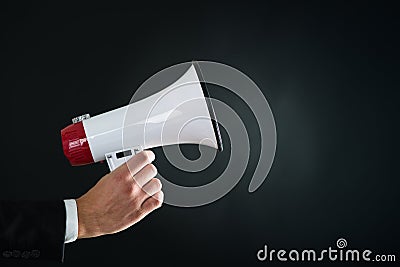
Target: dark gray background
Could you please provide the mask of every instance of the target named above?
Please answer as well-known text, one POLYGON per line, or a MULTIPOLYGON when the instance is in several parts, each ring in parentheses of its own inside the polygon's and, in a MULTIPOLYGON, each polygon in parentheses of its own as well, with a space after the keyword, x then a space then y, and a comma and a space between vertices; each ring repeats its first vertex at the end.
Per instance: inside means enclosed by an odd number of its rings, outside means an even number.
MULTIPOLYGON (((72 117, 88 112, 94 115, 125 105, 142 82, 165 67, 195 59, 221 62, 239 69, 255 81, 268 99, 276 120, 278 141, 275 161, 266 181, 253 195, 246 192, 259 154, 259 138, 255 120, 241 101, 217 88, 210 91, 211 95, 228 103, 237 109, 249 128, 252 152, 249 166, 240 183, 225 197, 210 205, 190 209, 178 208, 165 205, 136 225, 121 233, 89 240, 80 240, 66 246, 64 267, 78 264, 128 266, 149 263, 168 266, 201 264, 282 265, 278 263, 257 263, 256 253, 265 244, 276 249, 321 249, 333 246, 339 237, 347 238, 349 248, 369 249, 382 254, 396 254, 399 261, 399 186, 398 157, 399 78, 398 73, 399 21, 396 9, 385 2, 314 1, 307 3, 280 1, 259 4, 250 2, 217 4, 196 1, 138 4, 133 2, 129 5, 105 4, 19 4, 1 3, 1 43, 2 157, 2 179, 0 197, 6 199, 61 199, 81 196, 108 171, 106 163, 72 168, 62 153, 59 130, 69 124, 72 117)), ((173 169, 164 157, 161 149, 156 148, 156 165, 163 175, 183 184, 202 184, 223 168, 229 155, 229 148, 219 155, 213 169, 202 176, 193 176, 173 169)), ((195 157, 198 149, 194 146, 184 146, 186 155, 195 157)), ((35 263, 17 262, 1 262, 1 265, 31 265, 35 263)), ((54 266, 58 263, 40 262, 39 266, 54 266)))

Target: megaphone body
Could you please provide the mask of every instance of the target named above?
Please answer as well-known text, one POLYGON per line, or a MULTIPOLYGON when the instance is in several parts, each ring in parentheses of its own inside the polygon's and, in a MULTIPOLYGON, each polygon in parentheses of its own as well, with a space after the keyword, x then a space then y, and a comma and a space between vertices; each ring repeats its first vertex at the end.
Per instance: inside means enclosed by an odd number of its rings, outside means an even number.
POLYGON ((200 82, 195 66, 191 65, 189 69, 176 81, 164 89, 146 98, 130 104, 93 117, 86 114, 73 119, 73 123, 61 130, 61 135, 64 154, 73 166, 83 165, 106 160, 111 171, 141 150, 162 146, 178 144, 200 144, 209 146, 222 151, 222 143, 217 121, 212 105, 208 97, 208 93, 204 83, 200 82))

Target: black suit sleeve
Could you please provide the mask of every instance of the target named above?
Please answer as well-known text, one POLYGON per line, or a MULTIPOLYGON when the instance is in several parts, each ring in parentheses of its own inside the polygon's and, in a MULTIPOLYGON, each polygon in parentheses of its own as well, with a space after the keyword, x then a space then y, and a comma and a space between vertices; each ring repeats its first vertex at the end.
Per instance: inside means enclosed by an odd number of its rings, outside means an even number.
POLYGON ((63 201, 46 201, 40 202, 18 201, 0 201, 0 259, 39 259, 63 261, 66 218, 65 205, 63 201))

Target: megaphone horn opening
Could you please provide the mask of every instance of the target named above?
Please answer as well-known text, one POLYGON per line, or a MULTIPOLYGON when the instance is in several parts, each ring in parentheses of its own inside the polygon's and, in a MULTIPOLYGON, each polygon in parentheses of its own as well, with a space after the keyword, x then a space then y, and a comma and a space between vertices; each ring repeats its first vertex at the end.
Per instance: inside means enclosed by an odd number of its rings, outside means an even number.
MULTIPOLYGON (((221 136, 219 128, 217 119, 209 94, 205 81, 204 83, 201 78, 200 82, 201 87, 204 95, 207 106, 210 116, 215 136, 216 142, 217 140, 218 151, 223 151, 222 137, 221 136)), ((201 72, 197 71, 197 74, 201 77, 201 72)))

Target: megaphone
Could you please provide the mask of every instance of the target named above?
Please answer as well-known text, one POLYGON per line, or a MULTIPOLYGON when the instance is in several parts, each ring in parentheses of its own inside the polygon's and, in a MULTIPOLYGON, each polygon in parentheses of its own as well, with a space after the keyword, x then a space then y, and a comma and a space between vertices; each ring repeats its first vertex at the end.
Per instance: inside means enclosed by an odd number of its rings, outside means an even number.
POLYGON ((125 162, 131 157, 142 150, 162 146, 180 144, 196 144, 210 146, 222 152, 223 147, 217 120, 205 83, 200 81, 199 77, 200 73, 192 63, 187 71, 173 83, 162 90, 141 100, 119 108, 91 117, 88 113, 71 119, 73 123, 61 130, 62 145, 64 154, 72 166, 85 165, 106 160, 111 171, 125 162))

